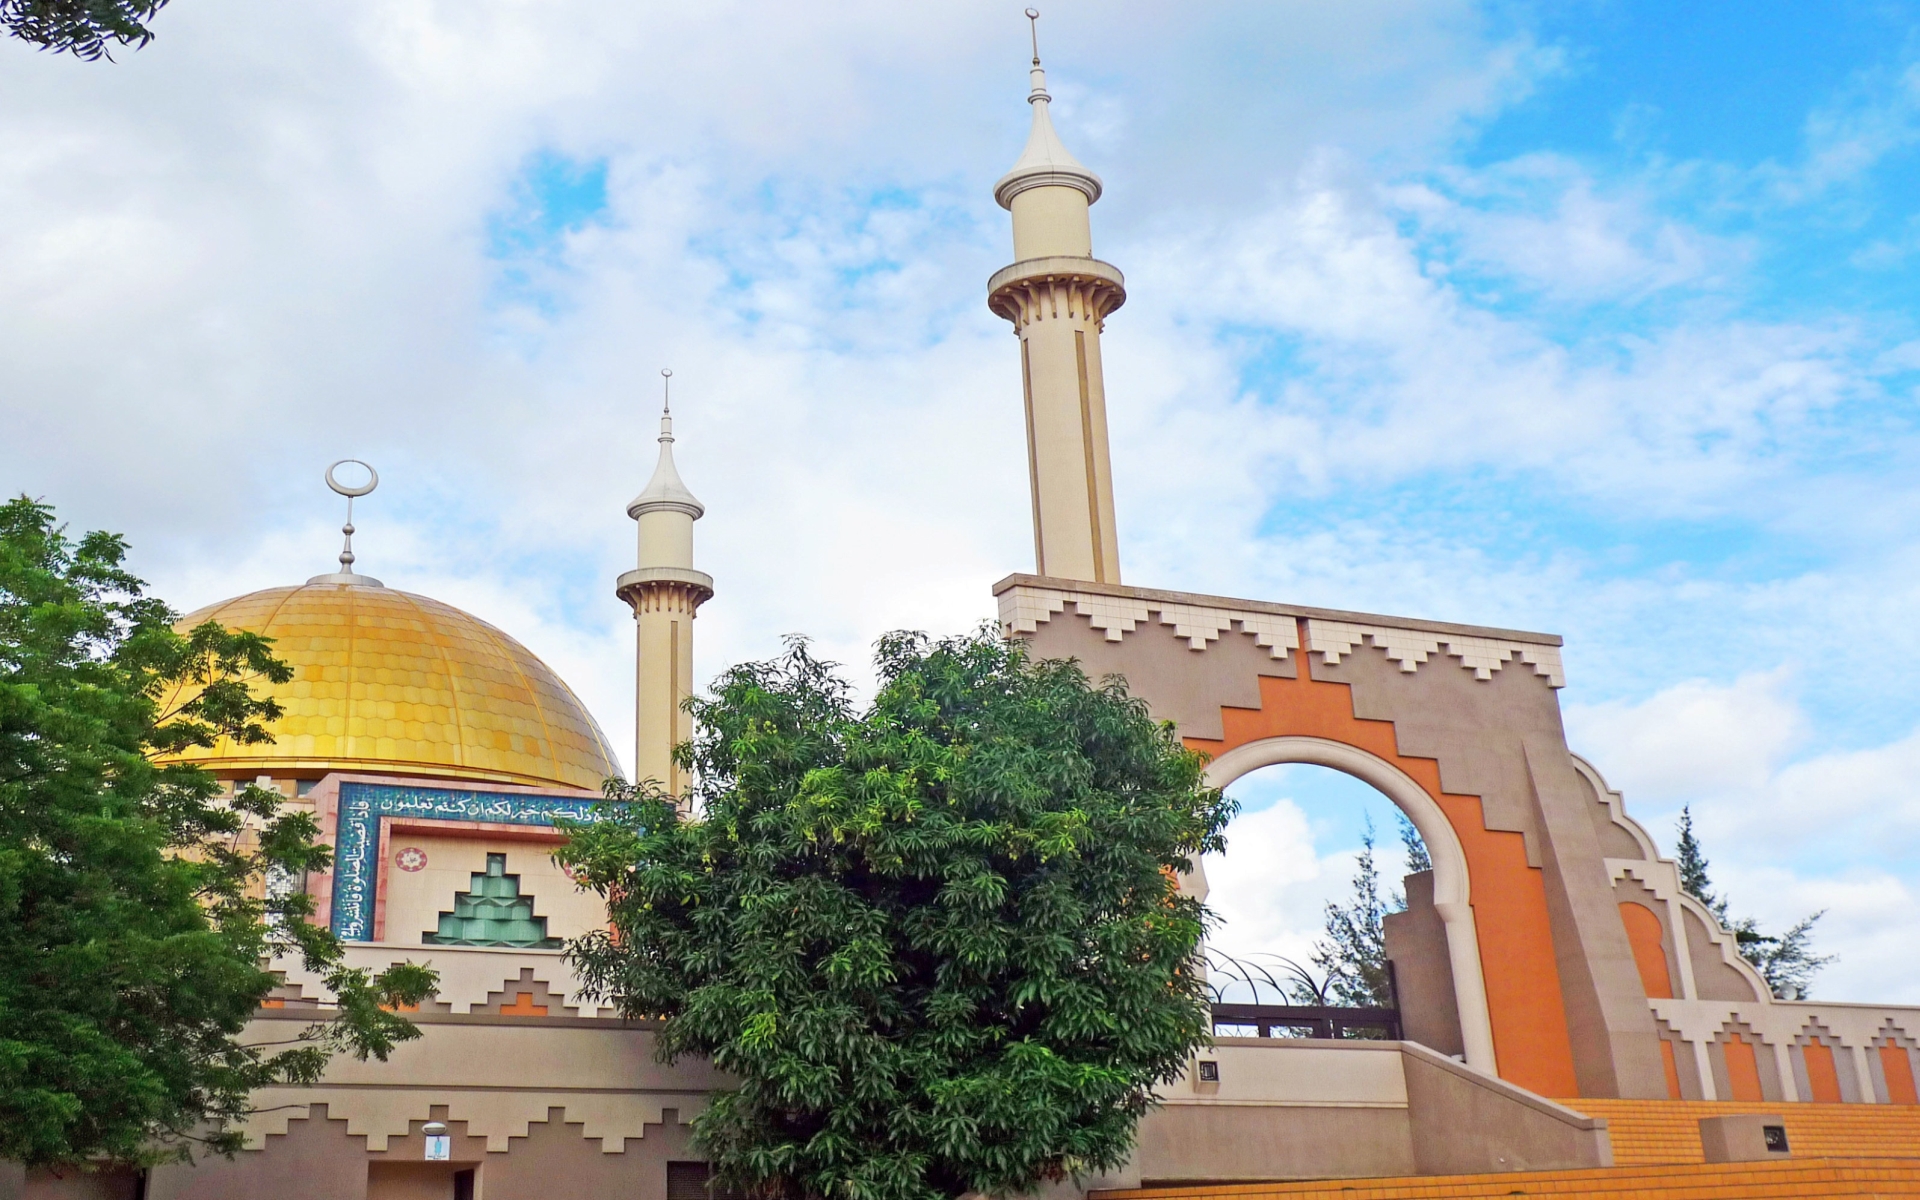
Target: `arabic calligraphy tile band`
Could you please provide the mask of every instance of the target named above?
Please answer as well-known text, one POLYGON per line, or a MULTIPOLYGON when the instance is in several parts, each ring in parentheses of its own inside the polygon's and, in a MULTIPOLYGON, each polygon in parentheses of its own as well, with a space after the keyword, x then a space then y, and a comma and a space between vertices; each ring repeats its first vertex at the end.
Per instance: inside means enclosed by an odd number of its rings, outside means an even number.
POLYGON ((336 936, 348 941, 372 941, 373 913, 380 857, 379 822, 383 817, 551 826, 557 816, 588 822, 600 819, 595 810, 597 798, 504 793, 437 787, 415 787, 345 782, 341 784, 334 872, 331 927, 336 936))

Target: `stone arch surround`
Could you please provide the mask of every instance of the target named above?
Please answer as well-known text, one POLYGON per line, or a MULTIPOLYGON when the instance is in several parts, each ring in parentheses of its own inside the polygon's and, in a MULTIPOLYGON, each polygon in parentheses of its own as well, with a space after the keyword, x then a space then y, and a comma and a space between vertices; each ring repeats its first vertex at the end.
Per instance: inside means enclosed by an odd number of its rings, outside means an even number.
POLYGON ((1435 885, 1434 906, 1445 927, 1467 1064, 1494 1075, 1499 1073, 1472 906, 1469 865, 1463 847, 1446 814, 1427 791, 1409 775, 1384 758, 1345 743, 1317 737, 1279 736, 1244 743, 1210 761, 1207 771, 1208 784, 1221 788, 1261 767, 1285 764, 1312 764, 1337 770, 1366 782, 1394 802, 1417 827, 1433 861, 1435 885))
POLYGON ((1555 689, 1563 684, 1558 636, 1016 574, 995 585, 1003 634, 1025 641, 1037 657, 1078 659, 1091 676, 1121 675, 1157 718, 1172 722, 1186 745, 1211 757, 1216 780, 1251 769, 1263 756, 1324 746, 1317 752, 1372 783, 1402 804, 1430 844, 1458 845, 1466 911, 1446 924, 1449 959, 1460 965, 1471 948, 1481 980, 1488 1040, 1472 1056, 1503 1078, 1541 1095, 1658 1098, 1668 1094, 1658 1034, 1617 907, 1588 788, 1565 741, 1555 689))

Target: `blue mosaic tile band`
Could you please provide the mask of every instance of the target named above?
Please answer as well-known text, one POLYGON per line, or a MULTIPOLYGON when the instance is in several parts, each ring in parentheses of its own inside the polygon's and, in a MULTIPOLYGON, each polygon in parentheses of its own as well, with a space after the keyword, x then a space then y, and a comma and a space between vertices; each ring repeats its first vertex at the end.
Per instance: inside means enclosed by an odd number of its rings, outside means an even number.
POLYGON ((344 782, 340 786, 330 928, 345 941, 372 941, 374 908, 380 859, 379 824, 381 817, 551 826, 557 816, 588 822, 600 819, 595 810, 598 797, 570 797, 344 782))

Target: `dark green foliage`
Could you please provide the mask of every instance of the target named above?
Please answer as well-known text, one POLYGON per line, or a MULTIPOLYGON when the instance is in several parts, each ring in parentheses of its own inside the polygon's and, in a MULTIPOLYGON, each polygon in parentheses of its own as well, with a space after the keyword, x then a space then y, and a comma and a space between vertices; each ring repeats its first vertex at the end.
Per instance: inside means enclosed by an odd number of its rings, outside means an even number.
POLYGON ((341 948, 328 932, 306 923, 311 900, 280 882, 330 862, 310 813, 280 813, 278 795, 255 787, 225 799, 210 774, 189 766, 155 766, 154 756, 229 738, 258 743, 279 709, 251 693, 249 682, 289 678, 265 639, 207 623, 181 637, 172 630, 173 613, 121 567, 126 546, 103 532, 70 543, 46 506, 22 498, 0 506, 0 1159, 63 1165, 102 1157, 138 1162, 182 1153, 195 1140, 229 1153, 239 1140, 224 1124, 246 1111, 249 1091, 272 1082, 312 1080, 338 1048, 380 1056, 418 1030, 380 1005, 416 1001, 433 987, 432 973, 409 965, 379 978, 339 967, 341 948), (340 1015, 275 1052, 233 1040, 276 981, 260 964, 276 952, 298 952, 341 996, 340 1015))
POLYGON ((1824 910, 1803 918, 1781 935, 1765 935, 1753 918, 1730 918, 1727 898, 1714 895, 1708 875, 1708 862, 1695 835, 1689 805, 1683 809, 1678 822, 1677 864, 1683 888, 1711 911, 1724 927, 1734 934, 1741 955, 1760 973, 1777 999, 1807 999, 1812 978, 1824 966, 1836 960, 1835 956, 1814 954, 1810 930, 1824 914, 1824 910))
POLYGON ((110 58, 110 43, 141 48, 154 37, 148 24, 168 0, 0 0, 0 26, 11 36, 57 52, 67 52, 87 61, 110 58))
POLYGON ((1678 822, 1677 867, 1683 889, 1724 920, 1726 903, 1713 894, 1708 876, 1708 863, 1702 848, 1695 835, 1689 806, 1683 808, 1678 822))
POLYGON ((1394 1004, 1384 945, 1384 916, 1405 905, 1396 893, 1390 900, 1381 896, 1375 857, 1375 830, 1369 817, 1365 825, 1353 883, 1353 898, 1347 905, 1329 901, 1325 909, 1325 938, 1316 942, 1311 962, 1323 972, 1325 980, 1318 991, 1339 1006, 1390 1007, 1394 1004))
POLYGON ((732 668, 693 709, 701 732, 682 754, 699 775, 699 817, 685 816, 655 790, 611 788, 610 821, 579 829, 560 856, 610 901, 613 931, 578 940, 569 951, 589 986, 633 1016, 663 1015, 662 1056, 705 1055, 739 1080, 694 1126, 722 1179, 768 1196, 895 1200, 1025 1192, 1041 1181, 1121 1164, 1156 1082, 1170 1080, 1209 1036, 1209 1012, 1196 958, 1206 912, 1174 883, 1201 852, 1218 849, 1233 805, 1203 782, 1202 763, 1115 681, 1093 686, 1074 663, 1038 661, 986 634, 931 644, 922 635, 892 634, 877 649, 880 689, 870 708, 857 713, 842 682, 796 640, 781 659, 732 668))

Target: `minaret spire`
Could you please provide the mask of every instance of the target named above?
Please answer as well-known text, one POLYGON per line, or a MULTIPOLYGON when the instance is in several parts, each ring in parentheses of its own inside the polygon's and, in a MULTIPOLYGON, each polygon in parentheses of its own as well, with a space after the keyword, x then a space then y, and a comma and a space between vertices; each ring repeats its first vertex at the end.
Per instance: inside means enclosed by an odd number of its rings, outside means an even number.
POLYGON ((673 760, 673 749, 691 734, 682 706, 692 691, 692 623, 698 607, 713 595, 713 578, 693 568, 693 524, 706 511, 680 478, 673 456, 674 435, 670 405, 670 369, 662 369, 663 397, 657 464, 647 485, 625 510, 638 524, 638 566, 618 577, 616 593, 632 607, 636 623, 636 697, 634 778, 658 782, 675 796, 685 796, 687 780, 673 760))
POLYGON ((1050 99, 1037 45, 1037 10, 1028 9, 1034 51, 1030 71, 1031 132, 1020 159, 994 187, 995 200, 1012 213, 1015 262, 989 279, 989 308, 1013 323, 1021 345, 1037 571, 1044 576, 1108 583, 1120 582, 1100 342, 1105 317, 1125 302, 1124 279, 1116 268, 1092 257, 1089 208, 1103 193, 1102 181, 1067 150, 1050 121, 1050 99))

